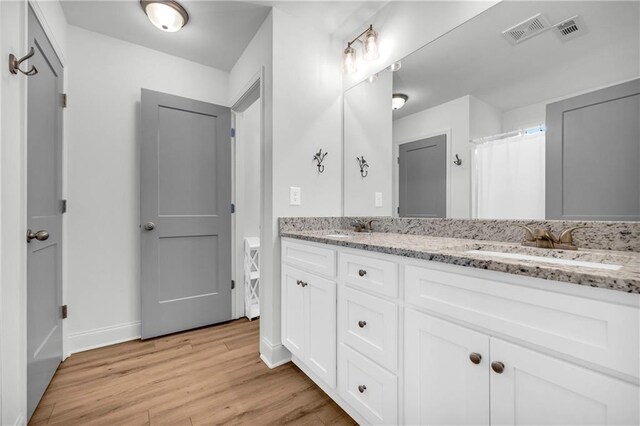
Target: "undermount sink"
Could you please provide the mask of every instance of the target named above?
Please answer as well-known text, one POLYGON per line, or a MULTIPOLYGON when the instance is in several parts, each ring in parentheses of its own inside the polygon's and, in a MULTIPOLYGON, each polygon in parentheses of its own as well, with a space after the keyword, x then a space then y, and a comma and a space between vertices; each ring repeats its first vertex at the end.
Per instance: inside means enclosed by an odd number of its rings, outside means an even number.
POLYGON ((476 249, 466 251, 466 253, 486 256, 517 260, 534 261, 561 265, 576 266, 607 270, 618 270, 622 268, 622 265, 604 263, 580 260, 561 258, 555 257, 539 256, 528 254, 517 253, 476 249))

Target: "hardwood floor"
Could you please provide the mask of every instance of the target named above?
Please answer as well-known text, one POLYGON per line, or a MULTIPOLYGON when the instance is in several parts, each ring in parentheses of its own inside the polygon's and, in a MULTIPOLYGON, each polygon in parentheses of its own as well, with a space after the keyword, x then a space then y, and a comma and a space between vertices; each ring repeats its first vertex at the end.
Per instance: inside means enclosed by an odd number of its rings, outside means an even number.
POLYGON ((352 419, 292 363, 271 370, 258 358, 259 322, 242 319, 228 323, 145 341, 133 341, 72 355, 59 368, 31 420, 29 425, 164 425, 247 424, 255 425, 272 424, 314 424, 318 425, 355 424, 352 419))

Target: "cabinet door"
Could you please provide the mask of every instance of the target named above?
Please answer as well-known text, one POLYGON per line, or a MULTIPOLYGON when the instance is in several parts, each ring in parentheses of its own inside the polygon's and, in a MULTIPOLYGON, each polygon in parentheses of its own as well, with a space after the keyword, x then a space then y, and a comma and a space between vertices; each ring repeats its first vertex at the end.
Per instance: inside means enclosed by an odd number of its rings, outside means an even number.
POLYGON ((491 371, 491 424, 547 425, 551 424, 596 425, 639 424, 639 394, 638 387, 555 358, 497 339, 491 339, 491 361, 504 363, 504 370, 501 374, 491 371))
POLYGON ((440 425, 449 424, 464 425, 462 424, 489 425, 489 337, 473 331, 410 309, 405 310, 405 423, 414 425, 421 424, 440 425), (473 363, 472 358, 478 363, 473 363))
POLYGON ((306 274, 288 266, 282 266, 282 327, 283 343, 286 348, 290 350, 292 354, 301 359, 305 358, 305 347, 306 329, 305 306, 306 302, 305 297, 306 292, 301 283, 306 274))
POLYGON ((336 381, 336 343, 337 339, 336 316, 336 283, 310 274, 305 280, 303 289, 306 293, 307 305, 308 342, 306 363, 312 371, 331 387, 335 389, 336 381))

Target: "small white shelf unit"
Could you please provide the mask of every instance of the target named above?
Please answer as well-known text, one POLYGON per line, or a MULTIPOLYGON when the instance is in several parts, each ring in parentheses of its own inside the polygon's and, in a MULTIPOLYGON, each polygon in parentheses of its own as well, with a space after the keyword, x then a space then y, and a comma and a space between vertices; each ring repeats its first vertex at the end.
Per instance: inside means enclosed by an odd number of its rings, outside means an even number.
POLYGON ((260 313, 259 294, 260 272, 260 240, 256 237, 246 237, 244 240, 244 275, 245 297, 245 316, 250 320, 259 317, 260 313))

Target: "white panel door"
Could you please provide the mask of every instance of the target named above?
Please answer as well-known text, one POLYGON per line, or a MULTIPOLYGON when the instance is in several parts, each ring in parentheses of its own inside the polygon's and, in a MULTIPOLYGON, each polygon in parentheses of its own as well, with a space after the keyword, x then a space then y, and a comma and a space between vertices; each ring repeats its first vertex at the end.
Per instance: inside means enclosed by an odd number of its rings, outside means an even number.
POLYGON ((462 327, 432 317, 407 308, 405 314, 405 423, 412 425, 462 425, 466 424, 481 425, 489 425, 489 337, 462 327))
POLYGON ((307 357, 306 362, 310 369, 332 388, 336 387, 336 342, 337 338, 336 319, 336 283, 319 277, 311 275, 301 283, 307 302, 307 322, 308 326, 307 339, 307 357))
POLYGON ((282 307, 282 327, 283 343, 292 353, 299 358, 304 359, 305 353, 306 323, 305 314, 305 291, 301 284, 304 273, 288 266, 282 265, 282 290, 283 294, 282 307))
POLYGON ((513 344, 496 339, 491 339, 491 364, 500 362, 505 366, 501 374, 491 370, 491 414, 492 424, 501 425, 624 425, 639 424, 639 412, 640 396, 638 387, 601 374, 513 344))

